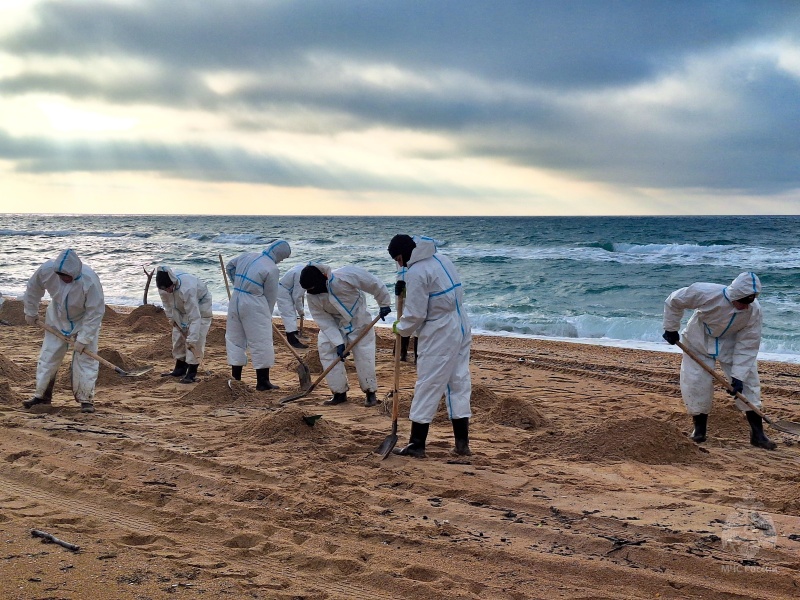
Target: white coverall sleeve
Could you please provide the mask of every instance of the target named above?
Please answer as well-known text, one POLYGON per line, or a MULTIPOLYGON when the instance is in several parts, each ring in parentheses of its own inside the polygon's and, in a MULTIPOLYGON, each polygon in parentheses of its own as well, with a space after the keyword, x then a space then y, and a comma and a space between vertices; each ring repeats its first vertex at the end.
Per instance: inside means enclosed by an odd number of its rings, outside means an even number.
MULTIPOLYGON (((737 332, 732 361, 731 373, 732 377, 745 381, 748 375, 755 366, 757 362, 757 357, 760 346, 762 329, 762 319, 760 305, 758 308, 758 315, 752 315, 751 322, 748 326, 737 332)), ((750 310, 756 309, 752 304, 750 310)))
POLYGON ((270 314, 274 311, 278 296, 279 278, 279 270, 276 264, 269 259, 267 259, 268 264, 266 271, 263 286, 263 292, 268 302, 270 314))
POLYGON ((44 280, 46 276, 44 269, 50 270, 46 264, 39 267, 29 279, 27 285, 24 300, 24 314, 30 316, 37 316, 40 302, 45 292, 44 280))
POLYGON ((380 307, 388 306, 391 307, 391 296, 385 284, 377 277, 365 269, 353 267, 353 271, 356 275, 358 287, 373 296, 380 307))
POLYGON ((299 282, 299 271, 295 279, 294 284, 292 292, 292 298, 297 314, 304 317, 304 305, 305 291, 302 287, 299 282))
POLYGON ((171 295, 160 289, 158 289, 159 296, 161 300, 163 308, 164 308, 165 314, 171 325, 173 321, 173 305, 174 300, 171 295))
POLYGON ((424 322, 427 316, 428 304, 428 291, 423 279, 417 274, 409 270, 405 275, 406 287, 406 294, 404 302, 403 314, 396 326, 397 333, 404 337, 408 337, 415 333, 424 322))
MULTIPOLYGON (((76 341, 88 346, 97 340, 105 310, 104 296, 102 288, 99 281, 95 276, 89 285, 85 292, 86 296, 85 303, 85 313, 80 325, 77 335, 76 341)), ((84 272, 84 277, 88 276, 84 272)))
POLYGON ((238 256, 232 259, 227 263, 225 268, 228 278, 228 284, 230 288, 230 292, 231 294, 236 284, 235 281, 235 276, 238 258, 238 256))
POLYGON ((663 327, 665 331, 678 331, 680 327, 684 311, 699 308, 705 302, 705 293, 694 284, 674 291, 665 301, 664 312, 663 327))
POLYGON ((339 328, 338 323, 333 315, 324 310, 323 305, 323 301, 315 295, 309 295, 309 307, 311 314, 319 328, 320 334, 324 335, 332 344, 337 346, 344 343, 344 339, 339 328))

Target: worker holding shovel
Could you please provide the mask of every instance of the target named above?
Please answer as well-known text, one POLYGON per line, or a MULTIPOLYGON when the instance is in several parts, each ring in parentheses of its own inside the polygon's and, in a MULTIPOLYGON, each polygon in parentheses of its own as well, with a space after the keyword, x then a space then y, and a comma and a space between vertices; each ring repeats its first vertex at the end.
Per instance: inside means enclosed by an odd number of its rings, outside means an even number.
POLYGON ((71 367, 71 382, 74 398, 80 404, 82 412, 91 413, 95 410, 93 401, 99 366, 98 361, 85 354, 84 350, 97 354, 99 333, 105 310, 104 295, 100 280, 92 269, 81 261, 73 249, 60 251, 55 260, 48 260, 37 269, 28 281, 24 299, 25 320, 28 325, 37 325, 39 304, 45 292, 49 293, 51 300, 46 312, 45 325, 63 334, 63 338, 49 331, 45 332, 41 351, 37 364, 35 393, 33 398, 22 403, 25 408, 50 403, 58 369, 70 345, 74 346, 71 367))
MULTIPOLYGON (((694 429, 690 437, 698 444, 707 440, 707 421, 712 405, 714 379, 712 375, 715 364, 718 360, 730 383, 730 395, 743 394, 756 409, 761 410, 760 384, 757 366, 757 356, 760 344, 762 327, 762 311, 757 298, 761 291, 761 282, 754 272, 742 272, 727 286, 711 283, 696 283, 673 292, 665 301, 663 327, 665 340, 673 345, 682 341, 678 330, 685 310, 694 310, 682 335, 687 350, 682 359, 680 375, 681 393, 688 412, 693 417, 694 429)), ((736 406, 744 413, 751 428, 751 445, 770 450, 777 446, 764 434, 762 416, 737 398, 736 406)))
POLYGON ((205 282, 191 274, 179 271, 175 272, 167 266, 158 266, 156 274, 156 284, 166 315, 172 326, 172 353, 176 361, 173 371, 163 374, 164 376, 181 377, 180 383, 188 384, 195 382, 198 368, 204 354, 206 338, 212 322, 212 297, 205 282))
POLYGON ((410 411, 411 429, 409 444, 393 451, 397 454, 424 458, 427 435, 440 401, 444 396, 455 439, 454 453, 463 456, 472 455, 469 446, 469 428, 471 388, 469 365, 471 342, 471 327, 464 305, 464 294, 460 277, 451 261, 437 251, 434 239, 400 234, 393 237, 387 251, 400 267, 407 267, 405 282, 397 281, 398 293, 406 292, 403 316, 393 324, 393 332, 402 336, 418 335, 419 350, 417 362, 417 379, 410 411))
POLYGON ((370 407, 377 405, 377 380, 375 362, 376 338, 372 326, 372 320, 367 310, 365 292, 371 294, 379 304, 379 315, 382 320, 391 312, 391 297, 384 283, 378 278, 361 267, 345 266, 335 269, 323 264, 316 263, 305 266, 301 271, 300 284, 309 294, 308 303, 312 316, 319 327, 318 350, 321 363, 326 366, 336 363, 325 379, 334 395, 324 405, 337 405, 347 401, 348 382, 344 363, 346 345, 357 338, 369 327, 369 330, 352 349, 360 386, 366 394, 365 406, 370 407))

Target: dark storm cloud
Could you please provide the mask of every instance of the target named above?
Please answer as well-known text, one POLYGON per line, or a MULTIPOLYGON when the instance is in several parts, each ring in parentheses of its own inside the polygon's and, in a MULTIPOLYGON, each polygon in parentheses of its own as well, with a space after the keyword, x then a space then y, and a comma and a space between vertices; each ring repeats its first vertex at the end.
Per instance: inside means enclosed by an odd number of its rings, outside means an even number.
MULTIPOLYGON (((530 1, 303 1, 149 1, 134 3, 45 3, 38 8, 36 25, 3 39, 1 46, 21 57, 119 58, 149 63, 151 75, 110 82, 91 76, 24 74, 0 80, 0 91, 10 95, 42 90, 78 97, 91 96, 118 103, 141 102, 213 110, 248 128, 271 125, 270 113, 302 109, 331 131, 387 126, 444 134, 456 141, 463 156, 493 156, 512 163, 557 170, 583 178, 639 187, 691 187, 777 192, 800 187, 799 79, 772 62, 752 60, 720 76, 716 93, 726 95, 726 109, 681 104, 681 99, 666 107, 646 107, 630 120, 615 104, 577 98, 636 87, 681 74, 696 57, 719 55, 750 44, 782 41, 800 46, 800 3, 792 1, 530 1), (387 85, 350 77, 339 68, 344 64, 389 66, 422 79, 427 85, 387 85), (217 94, 202 81, 203 71, 255 74, 259 80, 228 95, 217 94), (242 119, 242 109, 257 116, 242 119)), ((317 185, 311 168, 296 173, 279 185, 317 185)), ((272 183, 284 181, 281 169, 260 165, 272 183)), ((261 182, 255 164, 242 172, 261 182)), ((208 172, 220 177, 227 167, 222 163, 208 172)), ((185 176, 203 177, 195 170, 185 176)), ((39 168, 53 164, 45 158, 39 168)))

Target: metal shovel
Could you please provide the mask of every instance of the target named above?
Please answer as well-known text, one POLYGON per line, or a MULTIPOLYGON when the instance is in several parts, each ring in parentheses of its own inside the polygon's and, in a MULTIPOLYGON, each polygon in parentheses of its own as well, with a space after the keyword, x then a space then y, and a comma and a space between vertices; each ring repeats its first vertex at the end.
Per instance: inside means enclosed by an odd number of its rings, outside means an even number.
MULTIPOLYGON (((114 370, 120 375, 124 377, 137 377, 145 374, 153 370, 154 366, 143 367, 132 371, 126 371, 87 349, 83 349, 83 353, 98 361, 101 364, 114 370)), ((39 321, 38 324, 44 329, 67 343, 72 347, 74 344, 73 340, 69 338, 56 329, 45 323, 39 321)))
POLYGON ((311 377, 309 367, 304 363, 302 358, 297 351, 293 348, 285 337, 280 332, 274 322, 272 324, 274 336, 277 336, 286 347, 294 356, 298 360, 297 371, 301 389, 305 390, 311 386, 311 377))
MULTIPOLYGON (((301 398, 309 394, 325 377, 338 363, 345 359, 340 359, 332 361, 332 362, 315 381, 305 390, 293 395, 288 396, 280 400, 280 404, 284 404, 301 398)), ((344 353, 345 357, 359 341, 364 338, 381 317, 379 315, 362 331, 356 339, 346 346, 344 353)))
MULTIPOLYGON (((773 428, 784 433, 795 435, 800 435, 800 424, 789 421, 783 420, 775 422, 757 408, 742 394, 738 392, 734 396, 741 401, 751 410, 757 414, 768 424, 773 428)), ((706 371, 710 374, 730 392, 734 389, 729 382, 717 372, 700 359, 700 357, 679 340, 675 343, 680 349, 694 360, 706 371)))
MULTIPOLYGON (((398 440, 397 430, 398 426, 399 398, 400 361, 401 353, 401 338, 400 334, 395 334, 394 363, 394 378, 392 394, 393 403, 392 408, 392 431, 374 452, 382 456, 383 461, 390 455, 398 440)), ((399 295, 396 301, 397 315, 398 321, 402 316, 404 296, 399 295)))

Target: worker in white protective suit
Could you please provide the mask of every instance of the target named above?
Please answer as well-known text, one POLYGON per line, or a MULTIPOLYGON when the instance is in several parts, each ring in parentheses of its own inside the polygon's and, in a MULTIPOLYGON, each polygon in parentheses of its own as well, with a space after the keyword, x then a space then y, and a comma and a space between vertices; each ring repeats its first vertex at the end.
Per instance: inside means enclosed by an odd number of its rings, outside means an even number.
MULTIPOLYGON (((762 310, 757 298, 761 291, 761 282, 754 272, 742 272, 727 286, 711 283, 696 283, 673 292, 665 301, 663 326, 665 330, 663 336, 668 343, 675 344, 682 338, 678 331, 685 310, 695 310, 682 333, 683 342, 711 368, 719 361, 724 373, 731 380, 732 394, 741 393, 757 408, 761 407, 759 374, 756 367, 762 328, 762 310)), ((682 396, 688 412, 693 418, 694 428, 690 438, 698 444, 707 439, 707 420, 712 408, 713 388, 713 377, 688 355, 684 355, 681 363, 680 380, 682 396)), ((772 450, 777 446, 764 434, 761 416, 737 399, 736 406, 744 413, 751 428, 751 445, 772 450)))
POLYGON ((192 274, 181 271, 176 272, 165 266, 158 266, 156 273, 156 283, 166 315, 172 327, 172 353, 176 361, 173 371, 161 375, 164 376, 181 377, 180 383, 188 384, 195 382, 198 368, 204 354, 207 335, 212 322, 212 297, 205 282, 192 274))
POLYGON ((272 314, 278 297, 279 271, 277 264, 291 255, 291 248, 286 240, 276 240, 261 252, 244 253, 227 262, 226 270, 234 290, 229 302, 226 326, 226 343, 227 357, 234 379, 241 380, 243 366, 247 364, 247 350, 249 350, 251 359, 256 372, 258 392, 279 388, 270 382, 269 370, 275 363, 273 343, 272 314))
POLYGON ((452 424, 455 442, 454 454, 465 456, 472 455, 469 446, 469 429, 471 386, 469 366, 471 342, 471 326, 464 305, 464 294, 461 279, 452 262, 437 251, 434 239, 400 234, 393 237, 388 247, 389 255, 402 267, 407 267, 404 285, 398 280, 396 294, 406 293, 403 316, 393 324, 393 332, 405 337, 415 333, 418 337, 417 379, 410 411, 411 431, 408 446, 393 451, 397 454, 424 458, 426 440, 430 426, 443 396, 452 424))
POLYGON ((299 332, 296 318, 304 316, 304 309, 305 291, 299 283, 300 273, 306 264, 298 264, 287 271, 280 279, 279 283, 277 305, 284 327, 288 342, 295 348, 304 349, 309 347, 298 339, 299 332))
MULTIPOLYGON (((28 325, 37 325, 39 304, 45 292, 49 293, 51 300, 46 311, 45 323, 73 340, 73 353, 71 365, 71 384, 74 398, 80 405, 82 412, 91 413, 95 410, 93 401, 99 366, 98 361, 85 354, 84 349, 97 354, 100 329, 105 310, 104 296, 100 280, 92 269, 83 263, 73 249, 68 249, 59 253, 56 259, 47 261, 37 269, 28 281, 24 301, 25 320, 28 325)), ((25 408, 51 403, 57 371, 69 347, 68 343, 46 330, 37 366, 35 394, 33 398, 22 403, 25 408)))
POLYGON ((391 297, 384 283, 378 278, 361 267, 345 266, 335 269, 327 265, 315 263, 302 268, 299 284, 309 293, 308 303, 312 316, 319 327, 318 350, 321 363, 325 367, 337 362, 325 379, 334 395, 323 404, 336 405, 347 401, 348 382, 344 363, 346 346, 368 328, 368 332, 352 349, 357 373, 361 390, 366 393, 365 406, 369 407, 377 405, 377 381, 375 363, 376 335, 370 326, 372 319, 367 309, 365 292, 371 294, 379 304, 379 315, 383 320, 391 311, 391 297))
MULTIPOLYGON (((400 362, 408 362, 408 352, 412 336, 401 336, 400 355, 400 362)), ((400 288, 404 289, 406 272, 407 272, 407 267, 400 267, 397 272, 396 289, 400 288)), ((414 335, 414 362, 416 365, 418 342, 417 335, 414 335)))

